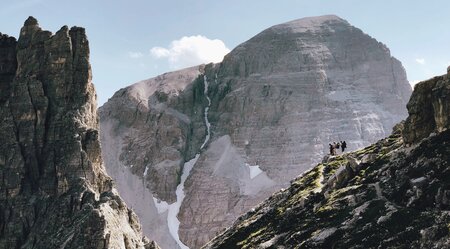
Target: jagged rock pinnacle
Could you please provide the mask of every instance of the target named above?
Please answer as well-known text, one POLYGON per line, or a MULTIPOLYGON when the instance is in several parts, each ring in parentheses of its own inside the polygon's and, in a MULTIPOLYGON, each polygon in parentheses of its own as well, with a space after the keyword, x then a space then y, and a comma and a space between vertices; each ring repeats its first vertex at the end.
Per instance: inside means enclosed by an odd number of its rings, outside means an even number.
POLYGON ((27 20, 25 21, 24 26, 34 26, 39 25, 37 19, 32 16, 29 16, 27 20))

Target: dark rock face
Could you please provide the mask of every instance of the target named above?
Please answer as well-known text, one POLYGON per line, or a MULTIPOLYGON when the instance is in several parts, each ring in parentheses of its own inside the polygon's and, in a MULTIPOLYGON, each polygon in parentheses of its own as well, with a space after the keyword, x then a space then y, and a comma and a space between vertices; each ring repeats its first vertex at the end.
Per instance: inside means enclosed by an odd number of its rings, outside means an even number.
POLYGON ((449 128, 450 128, 450 72, 446 75, 435 77, 429 80, 418 83, 415 88, 410 100, 407 106, 409 115, 405 123, 405 129, 403 135, 404 142, 408 144, 416 143, 427 137, 432 133, 440 132, 449 128))
POLYGON ((441 121, 450 114, 444 96, 448 96, 449 82, 439 76, 429 81, 421 83, 416 87, 408 105, 410 115, 407 121, 396 126, 392 135, 364 149, 334 157, 326 157, 321 163, 292 182, 289 188, 276 193, 253 210, 240 218, 227 230, 207 244, 204 248, 401 248, 450 248, 450 167, 450 130, 444 128, 447 124, 441 121), (408 141, 418 144, 412 148, 406 146, 403 140, 409 133, 414 125, 423 127, 420 136, 428 138, 419 140, 419 135, 408 141), (436 135, 428 137, 429 132, 436 132, 436 135), (424 107, 426 101, 434 100, 424 107), (435 123, 444 123, 443 127, 435 123), (439 103, 439 108, 433 109, 439 103))
POLYGON ((0 84, 1 89, 0 114, 2 118, 0 125, 0 190, 0 248, 144 248, 145 244, 149 248, 153 245, 141 237, 139 223, 136 216, 124 203, 114 190, 111 178, 106 175, 102 162, 98 131, 98 120, 96 110, 96 95, 91 79, 88 41, 83 28, 74 27, 69 30, 65 25, 55 34, 41 30, 35 18, 31 17, 25 23, 18 40, 2 35, 0 41, 0 84))
POLYGON ((17 67, 16 52, 16 39, 0 33, 0 102, 3 103, 8 98, 10 93, 10 83, 13 79, 15 75, 15 71, 17 67))

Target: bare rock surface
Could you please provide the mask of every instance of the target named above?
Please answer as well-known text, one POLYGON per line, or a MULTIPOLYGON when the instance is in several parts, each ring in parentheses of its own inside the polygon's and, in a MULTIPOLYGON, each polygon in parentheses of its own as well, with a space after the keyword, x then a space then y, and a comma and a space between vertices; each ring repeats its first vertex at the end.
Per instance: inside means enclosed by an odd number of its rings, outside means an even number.
POLYGON ((411 137, 407 126, 423 129, 419 134, 424 134, 430 130, 423 124, 436 124, 436 121, 449 116, 450 110, 443 107, 450 102, 443 97, 448 95, 450 81, 437 77, 416 86, 408 105, 409 116, 406 122, 396 125, 391 135, 363 149, 337 156, 325 157, 321 163, 291 182, 290 187, 273 195, 251 211, 237 219, 231 227, 208 243, 204 248, 212 249, 251 248, 425 248, 450 248, 450 231, 448 227, 450 220, 450 169, 448 165, 450 152, 450 130, 441 128, 437 124, 431 136, 413 137, 414 147, 408 146, 403 139, 411 137), (430 107, 440 103, 441 108, 430 113, 415 110, 423 110, 425 102, 419 101, 426 99, 430 100, 430 96, 440 96, 429 103, 430 107), (413 121, 421 120, 420 124, 413 121))
POLYGON ((18 41, 4 35, 0 35, 0 114, 2 118, 0 124, 0 222, 0 248, 157 248, 156 244, 142 237, 140 225, 137 217, 117 194, 111 179, 106 173, 102 162, 98 128, 98 122, 95 91, 91 79, 88 42, 84 28, 63 26, 56 34, 41 29, 36 19, 29 17, 21 30, 18 41))
POLYGON ((179 183, 184 163, 194 156, 205 136, 203 106, 204 99, 202 82, 196 80, 205 67, 199 66, 164 74, 155 78, 139 82, 129 87, 119 90, 100 110, 102 150, 108 172, 114 179, 122 196, 138 215, 142 223, 144 233, 164 248, 177 248, 177 244, 169 231, 169 225, 167 221, 168 211, 168 205, 176 201, 175 191, 179 183))
POLYGON ((438 76, 426 81, 421 82, 416 85, 410 100, 407 105, 409 116, 406 120, 405 125, 404 139, 406 143, 411 144, 416 143, 429 136, 430 134, 440 132, 450 128, 450 79, 449 77, 450 73, 445 74, 447 75, 438 76))
MULTIPOLYGON (((300 19, 271 27, 242 44, 226 55, 222 63, 203 66, 194 70, 188 69, 165 74, 118 91, 100 110, 103 147, 109 147, 115 153, 104 154, 107 169, 114 178, 140 179, 139 190, 135 192, 133 184, 119 184, 119 190, 125 194, 124 198, 135 203, 143 196, 151 196, 154 202, 147 201, 138 216, 164 221, 164 205, 176 202, 175 190, 185 163, 199 153, 198 159, 184 185, 186 197, 177 216, 181 222, 178 232, 182 242, 192 248, 199 248, 238 217, 279 189, 288 186, 290 180, 319 162, 328 151, 328 142, 346 140, 350 150, 360 148, 388 135, 392 127, 407 115, 405 106, 411 93, 404 69, 399 61, 392 57, 387 47, 335 15, 300 19), (210 122, 211 139, 206 147, 200 151, 201 143, 206 135, 208 122, 210 122), (206 123, 204 117, 205 109, 208 105, 207 95, 211 100, 206 123), (139 197, 131 193, 142 193, 139 197), (120 138, 116 144, 110 144, 120 138)), ((149 232, 148 236, 161 244, 156 238, 162 235, 149 232)), ((173 240, 166 238, 168 244, 162 248, 172 248, 173 240)), ((149 222, 147 231, 151 231, 153 223, 149 222)))

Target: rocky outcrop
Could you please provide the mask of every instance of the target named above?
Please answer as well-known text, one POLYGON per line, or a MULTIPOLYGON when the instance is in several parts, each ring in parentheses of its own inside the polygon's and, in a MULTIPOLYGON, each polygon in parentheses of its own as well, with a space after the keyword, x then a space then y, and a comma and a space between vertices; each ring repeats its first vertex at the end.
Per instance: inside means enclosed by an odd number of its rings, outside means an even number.
MULTIPOLYGON (((108 171, 119 183, 119 189, 129 204, 140 205, 139 200, 145 199, 145 208, 137 212, 141 219, 147 219, 149 237, 158 241, 164 233, 165 207, 176 200, 175 190, 185 163, 192 159, 196 153, 201 153, 184 185, 185 195, 178 217, 181 223, 178 231, 181 241, 192 248, 198 248, 231 223, 239 216, 279 189, 288 186, 290 180, 316 164, 328 151, 328 142, 346 140, 350 150, 363 147, 387 135, 395 124, 407 116, 405 106, 411 92, 403 67, 390 53, 387 47, 335 15, 296 20, 269 28, 237 47, 224 58, 223 62, 165 74, 120 90, 100 110, 103 148, 108 147, 103 153, 108 171), (204 111, 208 103, 207 96, 211 99, 208 119, 211 124, 211 138, 206 148, 199 150, 207 132, 204 111), (153 224, 159 224, 160 231, 152 229, 153 224), (210 85, 205 96, 205 85, 210 85)), ((164 247, 173 249, 173 240, 164 247)))
POLYGON ((0 83, 1 90, 0 113, 1 118, 0 127, 0 220, 0 248, 156 248, 155 244, 142 237, 138 220, 135 214, 127 207, 114 188, 112 180, 106 173, 102 162, 99 139, 95 89, 91 81, 91 72, 88 41, 83 28, 74 27, 69 30, 65 25, 55 34, 41 30, 36 19, 31 17, 26 20, 17 42, 12 38, 2 35, 0 39, 0 83))
MULTIPOLYGON (((334 157, 325 157, 321 163, 292 182, 290 187, 275 194, 248 213, 242 216, 228 229, 209 243, 204 248, 392 248, 450 248, 450 214, 450 169, 448 165, 450 158, 450 130, 435 129, 436 135, 419 140, 415 140, 416 146, 410 148, 404 144, 402 133, 403 127, 412 124, 402 123, 395 127, 392 135, 364 149, 334 157)), ((416 86, 408 106, 410 113, 408 120, 423 120, 422 124, 435 123, 434 115, 429 116, 426 112, 417 113, 410 110, 421 110, 424 103, 420 101, 432 95, 445 97, 450 83, 439 77, 416 86), (441 81, 439 88, 434 87, 424 91, 424 86, 441 81)), ((440 114, 449 117, 448 109, 440 114)))
POLYGON ((405 143, 410 144, 416 143, 427 137, 432 133, 440 132, 450 128, 450 73, 449 69, 447 74, 442 76, 438 76, 426 81, 421 82, 416 85, 410 100, 407 106, 409 115, 405 123, 404 139, 405 143))

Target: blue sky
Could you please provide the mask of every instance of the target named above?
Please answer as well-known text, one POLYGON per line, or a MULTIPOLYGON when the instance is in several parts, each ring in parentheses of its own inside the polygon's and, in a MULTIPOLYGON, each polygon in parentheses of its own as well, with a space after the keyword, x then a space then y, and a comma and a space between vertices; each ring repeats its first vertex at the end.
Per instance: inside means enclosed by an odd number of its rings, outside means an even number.
POLYGON ((372 1, 350 0, 239 0, 163 0, 81 0, 77 1, 59 0, 0 0, 0 32, 17 37, 25 19, 31 15, 36 17, 43 28, 55 32, 63 25, 85 27, 90 41, 93 81, 96 86, 100 105, 106 101, 115 91, 132 83, 203 60, 207 60, 206 56, 213 56, 212 60, 263 30, 273 25, 304 17, 328 14, 335 14, 343 18, 389 47, 393 56, 402 62, 406 70, 410 81, 424 80, 433 76, 443 74, 450 63, 450 13, 450 1, 446 0, 382 0, 372 1))

